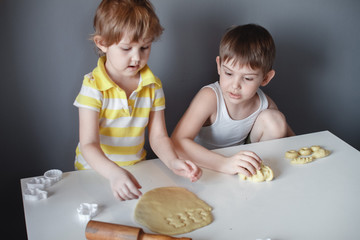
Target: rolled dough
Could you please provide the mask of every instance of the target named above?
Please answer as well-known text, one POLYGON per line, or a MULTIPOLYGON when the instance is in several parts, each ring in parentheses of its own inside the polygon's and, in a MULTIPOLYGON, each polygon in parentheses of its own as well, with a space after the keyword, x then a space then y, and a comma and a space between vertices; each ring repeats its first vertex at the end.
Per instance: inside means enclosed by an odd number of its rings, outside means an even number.
POLYGON ((205 226, 211 223, 213 220, 211 212, 212 208, 199 198, 193 193, 184 188, 178 187, 163 187, 161 188, 157 188, 147 192, 140 198, 135 209, 134 217, 137 222, 142 225, 157 233, 169 235, 174 235, 186 233, 205 226))

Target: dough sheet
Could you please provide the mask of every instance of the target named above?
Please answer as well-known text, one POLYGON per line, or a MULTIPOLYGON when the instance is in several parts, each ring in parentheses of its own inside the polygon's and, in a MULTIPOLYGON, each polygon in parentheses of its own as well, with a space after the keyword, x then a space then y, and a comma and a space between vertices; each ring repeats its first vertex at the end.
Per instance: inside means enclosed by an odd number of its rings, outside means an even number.
POLYGON ((202 200, 200 199, 193 193, 184 188, 178 187, 163 187, 154 189, 145 193, 139 200, 136 207, 134 217, 138 223, 157 233, 169 235, 174 235, 186 233, 205 226, 211 223, 213 220, 211 212, 212 208, 202 200))

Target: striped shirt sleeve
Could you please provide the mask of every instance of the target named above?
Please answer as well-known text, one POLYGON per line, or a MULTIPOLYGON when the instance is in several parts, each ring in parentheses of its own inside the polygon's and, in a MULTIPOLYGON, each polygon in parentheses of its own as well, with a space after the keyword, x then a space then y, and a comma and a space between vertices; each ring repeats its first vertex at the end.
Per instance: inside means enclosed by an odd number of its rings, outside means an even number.
POLYGON ((102 106, 103 98, 101 91, 97 90, 94 86, 91 79, 88 75, 86 75, 83 82, 80 92, 76 98, 73 106, 85 108, 99 112, 102 106))
POLYGON ((155 88, 155 96, 153 105, 151 111, 157 111, 164 110, 165 108, 165 97, 164 92, 162 86, 158 87, 157 85, 155 88))

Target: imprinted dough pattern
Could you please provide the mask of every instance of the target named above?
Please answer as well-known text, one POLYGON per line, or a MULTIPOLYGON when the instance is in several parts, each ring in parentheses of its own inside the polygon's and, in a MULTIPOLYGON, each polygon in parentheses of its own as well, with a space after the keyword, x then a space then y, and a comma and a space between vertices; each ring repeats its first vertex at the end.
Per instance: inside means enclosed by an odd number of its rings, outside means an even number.
POLYGON ((186 212, 181 213, 177 213, 176 215, 169 217, 165 218, 165 219, 169 225, 173 226, 175 228, 179 228, 187 226, 193 222, 194 223, 200 223, 206 220, 209 214, 207 211, 201 208, 197 208, 199 209, 189 210, 184 211, 186 212))
POLYGON ((309 148, 307 147, 300 148, 299 151, 294 150, 290 150, 285 153, 285 158, 291 159, 291 163, 294 164, 305 164, 313 161, 316 159, 325 157, 329 155, 330 151, 323 148, 317 145, 315 145, 309 148))

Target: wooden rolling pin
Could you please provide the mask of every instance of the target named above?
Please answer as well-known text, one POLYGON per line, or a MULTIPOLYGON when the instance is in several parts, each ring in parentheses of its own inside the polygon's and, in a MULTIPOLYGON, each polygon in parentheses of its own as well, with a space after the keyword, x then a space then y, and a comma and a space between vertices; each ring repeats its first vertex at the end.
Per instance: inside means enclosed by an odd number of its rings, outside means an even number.
POLYGON ((150 234, 144 233, 144 231, 140 228, 121 225, 109 223, 90 220, 86 226, 85 235, 88 240, 170 240, 174 239, 185 240, 191 240, 191 238, 177 238, 169 236, 163 235, 150 234))

